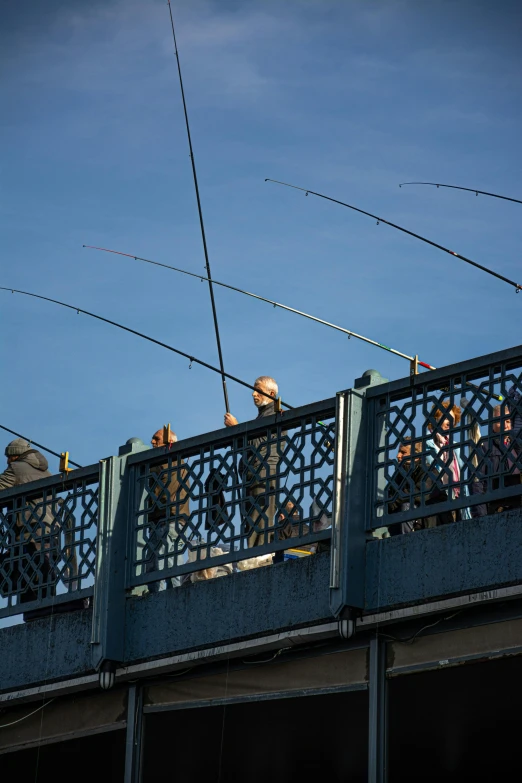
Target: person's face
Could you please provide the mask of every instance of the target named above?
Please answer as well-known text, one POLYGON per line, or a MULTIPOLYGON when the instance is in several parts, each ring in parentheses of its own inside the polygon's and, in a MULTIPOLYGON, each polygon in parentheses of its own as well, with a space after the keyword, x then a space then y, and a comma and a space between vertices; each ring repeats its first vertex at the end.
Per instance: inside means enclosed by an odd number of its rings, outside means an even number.
POLYGON ((256 383, 254 386, 254 391, 252 392, 252 396, 255 404, 258 408, 268 404, 274 396, 274 391, 269 391, 265 385, 261 383, 256 383))
POLYGON ((452 428, 454 424, 454 418, 453 413, 447 412, 441 419, 438 424, 438 430, 445 433, 449 432, 452 428))
POLYGON ((280 512, 279 517, 279 521, 283 521, 286 519, 294 524, 299 520, 299 512, 297 508, 290 504, 290 505, 286 506, 286 515, 282 512, 280 512))
POLYGON ((411 452, 411 445, 407 444, 401 444, 398 451, 397 458, 399 464, 404 459, 410 458, 411 452))
POLYGON ((162 445, 163 445, 163 430, 157 430, 159 431, 155 432, 151 439, 151 443, 152 447, 156 448, 162 445))
POLYGON ((493 432, 498 434, 501 430, 504 432, 509 432, 512 428, 511 419, 505 419, 504 422, 500 421, 494 422, 493 427, 493 432))

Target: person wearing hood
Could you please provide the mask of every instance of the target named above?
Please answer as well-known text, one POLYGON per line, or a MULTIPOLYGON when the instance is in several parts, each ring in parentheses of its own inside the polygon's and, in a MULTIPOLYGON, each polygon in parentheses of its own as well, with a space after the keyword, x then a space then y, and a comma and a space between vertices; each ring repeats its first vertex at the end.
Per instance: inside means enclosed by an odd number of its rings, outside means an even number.
MULTIPOLYGON (((480 474, 484 477, 472 483, 472 493, 481 495, 500 488, 500 476, 504 475, 504 488, 520 485, 522 478, 518 460, 520 452, 520 445, 513 436, 512 418, 506 418, 502 421, 501 405, 494 407, 493 414, 498 420, 493 422, 492 427, 493 437, 489 443, 481 443, 481 449, 485 458, 481 464, 480 474)), ((522 495, 519 494, 487 503, 483 503, 472 507, 472 514, 474 518, 521 507, 522 495)), ((506 406, 503 411, 509 416, 510 409, 506 406)))
MULTIPOLYGON (((247 453, 239 466, 239 471, 246 483, 247 501, 245 511, 249 547, 269 543, 273 537, 273 532, 266 534, 266 528, 273 528, 276 505, 275 491, 276 487, 275 476, 279 460, 278 445, 275 441, 269 444, 267 434, 259 434, 256 438, 249 439, 247 453)), ((274 400, 278 393, 278 385, 272 377, 261 376, 256 379, 252 395, 254 404, 258 410, 257 420, 274 415, 276 410, 274 400)), ((224 422, 227 427, 237 426, 238 420, 230 413, 225 413, 224 422)))
MULTIPOLYGON (((20 595, 20 603, 24 603, 55 594, 55 575, 51 560, 56 548, 59 531, 54 529, 58 527, 50 508, 46 509, 42 517, 42 511, 32 509, 43 502, 43 498, 33 498, 25 501, 25 507, 20 511, 7 513, 4 518, 10 521, 7 537, 11 539, 12 548, 8 562, 13 563, 12 553, 14 549, 14 566, 19 572, 11 575, 14 590, 21 583, 25 582, 20 595), (42 585, 41 596, 38 595, 38 585, 42 585), (30 561, 29 567, 22 561, 30 561)), ((9 442, 5 450, 8 466, 0 476, 0 491, 19 486, 51 476, 46 457, 21 438, 9 442)), ((32 612, 28 612, 23 619, 31 619, 32 612)))

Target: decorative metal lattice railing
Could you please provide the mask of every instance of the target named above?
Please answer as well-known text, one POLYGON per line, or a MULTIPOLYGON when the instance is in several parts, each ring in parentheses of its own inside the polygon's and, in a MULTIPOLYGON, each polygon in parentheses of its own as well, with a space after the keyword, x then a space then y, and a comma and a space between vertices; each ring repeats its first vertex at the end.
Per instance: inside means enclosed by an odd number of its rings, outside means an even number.
POLYGON ((335 398, 281 414, 241 424, 235 427, 188 440, 129 458, 128 466, 135 474, 131 476, 132 546, 127 583, 128 587, 147 584, 152 591, 158 588, 158 581, 165 580, 167 587, 179 584, 180 576, 205 569, 219 569, 252 557, 293 548, 308 547, 330 537, 335 431, 335 398))
POLYGON ((95 465, 74 471, 70 476, 55 476, 8 490, 0 492, 0 617, 51 606, 92 595, 95 575, 95 559, 97 524, 99 466, 95 465))
POLYGON ((375 387, 368 391, 369 461, 370 512, 368 516, 367 530, 389 526, 391 534, 443 524, 521 506, 522 495, 522 346, 465 362, 425 374, 375 387))

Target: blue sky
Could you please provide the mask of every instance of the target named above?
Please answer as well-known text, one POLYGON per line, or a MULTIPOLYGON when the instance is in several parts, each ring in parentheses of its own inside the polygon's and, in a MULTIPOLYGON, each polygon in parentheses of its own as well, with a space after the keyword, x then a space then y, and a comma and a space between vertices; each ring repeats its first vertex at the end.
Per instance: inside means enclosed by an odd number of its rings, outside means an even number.
MULTIPOLYGON (((522 7, 516 2, 491 3, 480 0, 321 0, 273 2, 173 1, 213 276, 341 324, 438 366, 517 344, 522 301, 508 286, 382 224, 326 202, 263 182, 266 176, 285 180, 340 198, 425 235, 515 279, 520 279, 521 206, 463 193, 425 188, 398 189, 398 182, 418 179, 454 183, 521 197, 520 92, 522 7)), ((82 249, 84 243, 111 247, 201 272, 204 263, 167 7, 163 0, 45 0, 3 0, 1 33, 0 212, 3 257, 1 283, 61 299, 131 326, 215 364, 217 360, 207 288, 200 282, 129 260, 82 249)), ((0 422, 86 464, 113 453, 132 435, 146 439, 168 420, 181 438, 220 428, 224 412, 219 377, 163 350, 106 325, 43 302, 0 292, 2 385, 0 422)), ((277 377, 283 397, 295 406, 334 395, 370 367, 393 379, 409 374, 406 361, 238 294, 216 289, 226 370, 250 382, 261 373, 277 377)), ((256 415, 248 391, 230 382, 231 408, 240 421, 256 415)))

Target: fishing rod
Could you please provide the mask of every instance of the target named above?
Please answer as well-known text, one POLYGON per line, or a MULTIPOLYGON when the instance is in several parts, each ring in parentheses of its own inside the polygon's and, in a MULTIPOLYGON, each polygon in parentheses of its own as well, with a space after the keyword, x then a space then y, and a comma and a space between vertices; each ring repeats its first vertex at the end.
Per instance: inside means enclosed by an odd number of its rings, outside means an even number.
POLYGON ((224 367, 216 307, 213 288, 203 217, 193 150, 187 109, 184 90, 179 56, 175 32, 175 28, 170 0, 167 0, 169 9, 175 55, 176 59, 180 85, 190 156, 197 203, 201 234, 205 260, 205 266, 207 274, 216 341, 221 375, 226 413, 230 412, 228 393, 226 382, 226 374, 224 371, 224 367))
MULTIPOLYGON (((33 440, 2 425, 0 425, 0 429, 1 429, 27 441, 29 443, 34 445, 61 460, 63 455, 56 452, 40 444, 33 440)), ((77 468, 81 468, 82 466, 70 459, 68 459, 68 463, 73 465, 77 467, 77 468)))
POLYGON ((517 293, 522 289, 522 284, 519 284, 504 276, 464 256, 420 235, 366 211, 331 197, 297 186, 288 183, 275 180, 269 178, 265 178, 265 182, 271 182, 302 191, 307 195, 312 194, 324 199, 341 205, 372 218, 377 220, 377 225, 381 222, 402 232, 420 240, 425 243, 443 251, 505 282, 514 287, 517 293))
MULTIPOLYGON (((417 361, 418 364, 427 369, 432 370, 436 369, 436 367, 421 361, 412 356, 404 353, 347 329, 329 322, 320 318, 283 304, 259 295, 225 283, 213 279, 213 283, 259 300, 288 311, 329 327, 348 335, 349 338, 354 337, 368 343, 408 360, 410 363, 417 361)), ((156 261, 115 250, 93 246, 83 245, 84 248, 93 249, 124 256, 175 271, 198 279, 202 281, 208 280, 204 276, 156 261)))
MULTIPOLYGON (((232 375, 221 370, 206 362, 156 339, 131 328, 109 319, 86 310, 52 298, 37 294, 13 288, 0 286, 0 290, 8 291, 28 296, 50 302, 86 315, 119 328, 186 358, 190 361, 189 370, 194 362, 219 374, 223 374, 228 378, 245 387, 251 390, 259 392, 255 387, 232 375)), ((289 409, 295 408, 282 400, 275 401, 289 409)), ((273 398, 268 395, 263 395, 269 397, 271 401, 273 398)))
POLYGON ((406 182, 398 184, 400 189, 404 185, 425 185, 434 186, 437 188, 441 187, 445 188, 454 189, 475 193, 476 197, 480 194, 483 195, 522 204, 522 200, 517 199, 483 191, 472 188, 468 188, 460 186, 451 185, 439 183, 425 182, 406 182))
MULTIPOLYGON (((371 339, 307 313, 259 295, 213 279, 213 283, 259 300, 288 311, 322 324, 348 335, 349 338, 353 336, 363 341, 376 346, 410 361, 410 366, 413 374, 417 374, 417 365, 421 365, 427 369, 434 370, 438 368, 419 360, 417 356, 413 357, 371 339)), ((84 248, 93 249, 124 256, 175 271, 198 279, 202 281, 207 279, 198 274, 159 262, 110 249, 87 245, 83 245, 84 248)), ((487 392, 488 395, 502 402, 503 397, 487 392)), ((467 381, 466 385, 479 391, 479 387, 467 381)))

